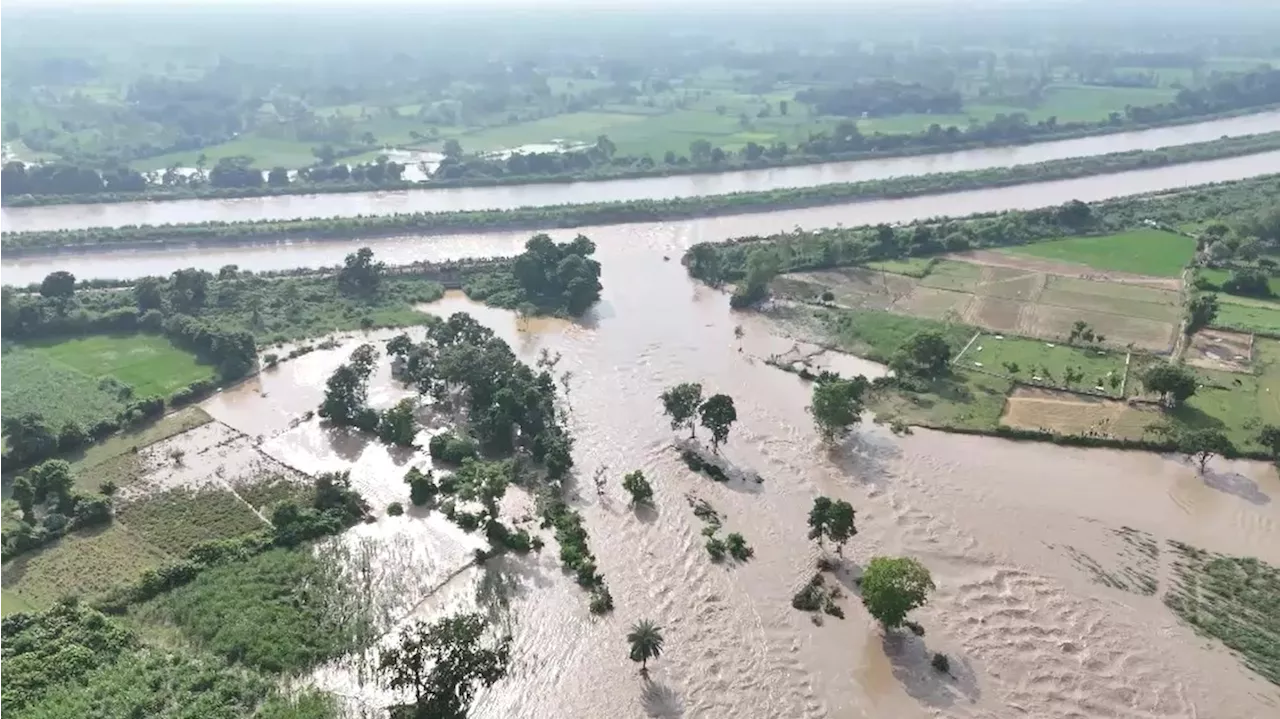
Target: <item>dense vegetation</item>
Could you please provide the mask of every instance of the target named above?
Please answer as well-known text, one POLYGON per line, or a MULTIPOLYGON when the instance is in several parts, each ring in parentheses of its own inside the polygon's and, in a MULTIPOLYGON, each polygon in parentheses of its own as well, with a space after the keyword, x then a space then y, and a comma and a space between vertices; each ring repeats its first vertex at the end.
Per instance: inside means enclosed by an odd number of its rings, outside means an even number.
POLYGON ((320 218, 280 221, 220 222, 9 233, 0 235, 6 253, 42 252, 57 248, 93 249, 152 244, 229 244, 267 240, 352 238, 410 233, 427 234, 451 232, 568 227, 746 213, 773 209, 828 205, 870 199, 914 196, 1092 175, 1253 153, 1280 148, 1280 132, 1156 150, 1119 153, 1003 168, 912 176, 801 188, 696 197, 562 205, 501 210, 408 213, 346 218, 320 218))
POLYGON ((924 16, 909 9, 787 7, 785 13, 713 13, 694 7, 591 15, 590 23, 554 7, 532 18, 479 8, 400 11, 395 28, 347 8, 325 8, 300 18, 269 8, 87 11, 74 22, 37 8, 15 9, 5 49, 5 156, 48 165, 5 171, 4 200, 122 199, 153 193, 167 197, 395 186, 417 160, 414 176, 449 183, 658 174, 997 144, 1126 128, 1260 107, 1280 100, 1274 58, 1275 17, 1248 9, 1183 7, 1159 15, 1109 3, 1098 13, 1068 8, 943 8, 924 16), (471 45, 477 27, 499 39, 482 53, 471 45), (279 43, 280 26, 310 38, 308 43, 279 43), (172 40, 139 56, 136 45, 156 36, 172 40))

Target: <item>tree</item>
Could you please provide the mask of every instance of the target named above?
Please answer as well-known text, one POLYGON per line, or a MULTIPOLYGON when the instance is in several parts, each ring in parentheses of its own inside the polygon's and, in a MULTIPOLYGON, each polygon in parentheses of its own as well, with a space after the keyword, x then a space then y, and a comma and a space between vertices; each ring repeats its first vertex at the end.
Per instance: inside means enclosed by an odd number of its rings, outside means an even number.
POLYGON ((135 301, 140 312, 151 310, 160 310, 163 306, 163 296, 162 291, 164 282, 162 278, 150 276, 139 279, 134 285, 133 290, 135 301))
POLYGON ((606 160, 612 159, 617 150, 616 146, 607 135, 598 135, 595 147, 606 160))
POLYGON ((344 260, 344 266, 338 271, 338 284, 341 291, 347 294, 357 294, 370 295, 377 292, 385 267, 385 263, 373 261, 374 254, 371 248, 365 247, 354 253, 348 254, 344 260))
POLYGON ((696 424, 694 420, 702 401, 702 385, 690 382, 677 385, 663 392, 660 398, 663 404, 665 414, 670 418, 671 426, 673 430, 685 427, 689 428, 691 438, 696 437, 696 424))
POLYGON ((652 505, 653 489, 641 470, 636 470, 625 475, 622 483, 623 487, 631 496, 631 505, 652 505))
POLYGON ((858 533, 855 524, 855 511, 849 502, 842 500, 833 500, 824 496, 815 499, 808 518, 809 538, 816 539, 822 547, 825 538, 837 543, 837 553, 842 554, 846 542, 858 533))
POLYGON ((705 164, 710 161, 713 148, 708 140, 704 139, 699 139, 690 143, 690 159, 695 164, 705 164))
POLYGON ((1195 393, 1197 388, 1197 380, 1194 374, 1184 367, 1164 362, 1159 362, 1147 368, 1140 376, 1140 381, 1148 391, 1159 394, 1166 398, 1171 406, 1177 406, 1195 393))
POLYGON ((658 658, 662 652, 664 640, 660 627, 656 626, 652 621, 647 619, 640 621, 633 625, 627 636, 629 647, 629 656, 632 661, 642 663, 641 675, 648 678, 647 661, 658 658))
POLYGON ((35 521, 34 509, 35 501, 35 493, 33 483, 27 475, 20 475, 13 481, 11 497, 18 505, 23 516, 23 521, 30 523, 35 521))
POLYGON ((28 475, 32 485, 34 503, 39 504, 51 500, 56 500, 56 504, 60 507, 65 506, 68 502, 74 482, 74 478, 67 462, 62 460, 50 460, 42 463, 31 470, 28 475))
POLYGON ((319 410, 319 415, 341 426, 355 424, 358 416, 365 407, 367 396, 367 381, 376 357, 376 349, 371 345, 365 344, 353 351, 349 362, 339 366, 327 380, 325 398, 319 410))
POLYGON ((462 157, 463 153, 463 149, 461 145, 456 139, 450 138, 443 143, 442 152, 446 159, 456 160, 462 157))
POLYGON ((1199 329, 1212 323, 1217 315, 1219 307, 1218 299, 1216 294, 1202 294, 1190 300, 1187 304, 1187 321, 1186 330, 1187 334, 1192 334, 1199 329))
POLYGON ((446 719, 462 719, 466 717, 477 688, 491 686, 506 676, 509 667, 511 637, 503 636, 489 647, 484 640, 489 625, 481 614, 465 614, 446 618, 429 624, 420 620, 403 629, 396 645, 381 652, 378 670, 392 690, 412 690, 415 698, 412 712, 392 712, 393 717, 426 717, 446 719))
POLYGON ((853 426, 859 422, 864 408, 863 399, 865 391, 869 385, 865 377, 859 376, 852 379, 843 379, 836 375, 824 372, 814 384, 811 404, 809 410, 824 442, 830 443, 848 433, 853 426))
POLYGON ((173 272, 170 279, 168 290, 170 304, 175 310, 193 315, 206 304, 210 273, 192 268, 188 268, 173 272))
POLYGON ((935 587, 928 569, 915 559, 907 557, 874 557, 863 572, 860 586, 864 605, 870 614, 887 629, 901 626, 908 612, 925 604, 929 594, 935 587))
POLYGON ((19 465, 25 464, 52 456, 58 449, 58 437, 41 415, 34 413, 25 413, 20 415, 4 417, 0 424, 3 428, 3 433, 7 440, 9 457, 19 465))
POLYGON ((413 415, 414 403, 411 398, 405 398, 391 408, 386 410, 380 417, 378 429, 379 438, 385 442, 406 447, 412 446, 416 432, 413 415))
POLYGON ((1273 459, 1280 462, 1280 426, 1272 425, 1268 424, 1263 426, 1259 432, 1258 439, 1259 443, 1269 451, 1273 459))
POLYGON ((288 185, 290 181, 287 168, 278 166, 273 168, 268 172, 267 185, 274 187, 283 187, 288 185))
POLYGON ((55 271, 45 277, 40 286, 40 295, 46 298, 57 299, 69 299, 74 295, 76 280, 74 275, 66 271, 55 271))
POLYGON ((913 335, 891 358, 890 367, 900 375, 912 375, 929 378, 941 377, 946 374, 952 353, 950 347, 941 334, 935 331, 922 331, 913 335))
POLYGON ((736 409, 732 398, 724 394, 716 394, 707 399, 699 408, 700 423, 711 432, 713 449, 718 453, 718 447, 727 440, 732 425, 737 419, 736 409))
POLYGON ((1223 432, 1213 429, 1198 429, 1184 432, 1177 438, 1177 447, 1179 452, 1186 455, 1197 463, 1200 472, 1204 473, 1208 461, 1215 455, 1229 455, 1234 453, 1235 449, 1233 445, 1223 432))

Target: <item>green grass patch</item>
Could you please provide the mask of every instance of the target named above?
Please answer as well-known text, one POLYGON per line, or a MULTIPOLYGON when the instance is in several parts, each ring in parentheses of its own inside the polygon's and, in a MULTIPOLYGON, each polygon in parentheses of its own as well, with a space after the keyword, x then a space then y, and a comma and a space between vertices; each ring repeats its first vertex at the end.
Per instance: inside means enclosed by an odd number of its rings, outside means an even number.
POLYGON ((887 362, 896 350, 902 346, 912 335, 922 331, 935 331, 941 333, 956 354, 972 336, 975 330, 969 326, 949 323, 874 310, 816 310, 820 320, 824 322, 829 336, 843 350, 879 362, 887 362))
POLYGON ((194 355, 173 345, 171 341, 162 336, 146 334, 99 335, 48 342, 27 342, 23 347, 37 352, 49 360, 77 370, 91 378, 113 377, 133 387, 135 396, 141 397, 153 395, 165 396, 196 381, 213 377, 215 368, 197 362, 194 355))
POLYGON ((117 509, 117 519, 142 539, 175 555, 181 555, 200 542, 238 537, 264 528, 264 522, 254 511, 231 492, 223 489, 203 489, 199 491, 184 489, 172 489, 121 504, 117 509))
POLYGON ((170 558, 116 522, 104 528, 71 534, 33 553, 20 556, 5 565, 3 571, 3 584, 6 590, 33 608, 45 609, 61 597, 73 594, 85 597, 99 593, 119 584, 133 581, 145 570, 155 568, 170 558))
POLYGON ((999 339, 993 334, 983 334, 957 362, 966 369, 979 367, 976 363, 981 363, 981 369, 1006 375, 1024 381, 1072 389, 1094 390, 1100 385, 1106 393, 1119 396, 1119 383, 1124 374, 1124 354, 1088 347, 1079 347, 1017 337, 1006 337, 999 339), (1068 368, 1083 373, 1083 378, 1069 386, 1064 383, 1068 368), (1013 372, 1005 363, 1017 364, 1017 373, 1013 372), (1115 387, 1111 385, 1110 377, 1115 377, 1115 387))
POLYGON ((924 278, 940 262, 935 258, 912 257, 908 258, 870 262, 863 265, 869 269, 917 278, 924 278))
MULTIPOLYGON (((1197 273, 1200 278, 1207 281, 1216 288, 1221 288, 1222 284, 1228 280, 1232 274, 1231 270, 1202 267, 1197 269, 1197 273)), ((1280 297, 1280 277, 1272 275, 1268 277, 1268 286, 1273 296, 1280 297)), ((1257 301, 1264 301, 1260 299, 1257 301)))
POLYGON ((357 631, 355 615, 341 611, 343 591, 335 568, 305 549, 291 550, 276 549, 241 562, 204 571, 192 582, 135 609, 132 614, 137 620, 173 624, 200 647, 231 660, 271 672, 301 671, 354 648, 357 631))
POLYGON ((980 266, 970 263, 946 260, 937 261, 920 283, 923 286, 965 292, 974 292, 982 276, 983 270, 980 266))
POLYGON ((37 349, 9 346, 0 361, 0 372, 4 376, 3 416, 8 417, 33 412, 41 414, 55 431, 67 422, 77 422, 83 426, 114 416, 126 406, 117 393, 99 386, 101 382, 70 367, 53 362, 37 349))
POLYGON ((971 429, 995 429, 1003 412, 1007 396, 1013 387, 1013 381, 959 368, 948 377, 929 382, 921 391, 910 391, 898 387, 874 392, 869 405, 878 420, 888 422, 899 421, 920 426, 971 429))
POLYGON ((1187 427, 1216 429, 1223 431, 1237 448, 1247 450, 1260 450, 1256 437, 1261 424, 1259 397, 1259 379, 1253 375, 1218 371, 1200 368, 1192 368, 1200 380, 1195 394, 1173 412, 1173 417, 1177 423, 1187 427))
POLYGON ((1095 269, 1163 277, 1178 277, 1195 252, 1195 239, 1156 229, 1140 229, 1112 235, 1093 237, 1074 237, 1035 243, 999 250, 1007 254, 1053 260, 1089 266, 1095 269))
POLYGON ((1250 333, 1261 333, 1280 336, 1280 304, 1265 301, 1219 294, 1219 310, 1212 324, 1216 327, 1237 330, 1250 333))
POLYGON ((1164 597, 1165 604, 1180 618, 1204 635, 1215 638, 1237 652, 1248 667, 1274 684, 1280 685, 1280 570, 1258 559, 1220 555, 1172 542, 1176 556, 1173 571, 1176 585, 1164 597))

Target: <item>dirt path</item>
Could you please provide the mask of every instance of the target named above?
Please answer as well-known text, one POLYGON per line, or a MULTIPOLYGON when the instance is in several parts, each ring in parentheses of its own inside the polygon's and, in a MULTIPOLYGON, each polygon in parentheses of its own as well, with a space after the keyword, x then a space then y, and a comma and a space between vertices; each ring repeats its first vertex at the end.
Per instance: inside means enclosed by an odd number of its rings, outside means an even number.
POLYGON ((1178 278, 1162 278, 1130 273, 1101 271, 1087 266, 1050 260, 1010 255, 991 250, 980 250, 946 255, 950 259, 986 266, 1020 269, 1088 280, 1130 284, 1165 290, 1180 291, 1183 282, 1178 278))

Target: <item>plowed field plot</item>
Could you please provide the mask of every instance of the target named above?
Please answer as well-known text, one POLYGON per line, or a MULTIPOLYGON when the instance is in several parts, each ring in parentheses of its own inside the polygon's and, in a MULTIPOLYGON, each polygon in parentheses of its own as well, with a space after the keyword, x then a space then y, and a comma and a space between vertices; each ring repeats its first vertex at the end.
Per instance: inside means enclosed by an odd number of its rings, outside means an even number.
POLYGON ((1187 364, 1208 369, 1232 372, 1250 372, 1252 368, 1253 336, 1220 330, 1206 329, 1198 332, 1192 337, 1183 359, 1187 364))
POLYGON ((943 260, 935 262, 928 275, 920 279, 864 268, 788 274, 774 281, 773 290, 779 296, 813 302, 829 291, 835 305, 848 308, 881 310, 933 319, 959 321, 999 333, 1024 335, 1055 341, 1065 340, 1076 321, 1083 321, 1106 338, 1105 344, 1114 348, 1130 346, 1164 353, 1171 348, 1181 314, 1180 301, 1176 280, 1149 278, 1154 284, 1127 284, 1053 275, 1024 268, 943 260))
POLYGON ((1124 401, 1086 396, 1042 388, 1020 386, 1009 396, 1000 423, 1005 426, 1021 429, 1047 431, 1063 435, 1088 435, 1121 439, 1142 439, 1146 427, 1162 419, 1158 410, 1131 405, 1124 401))

